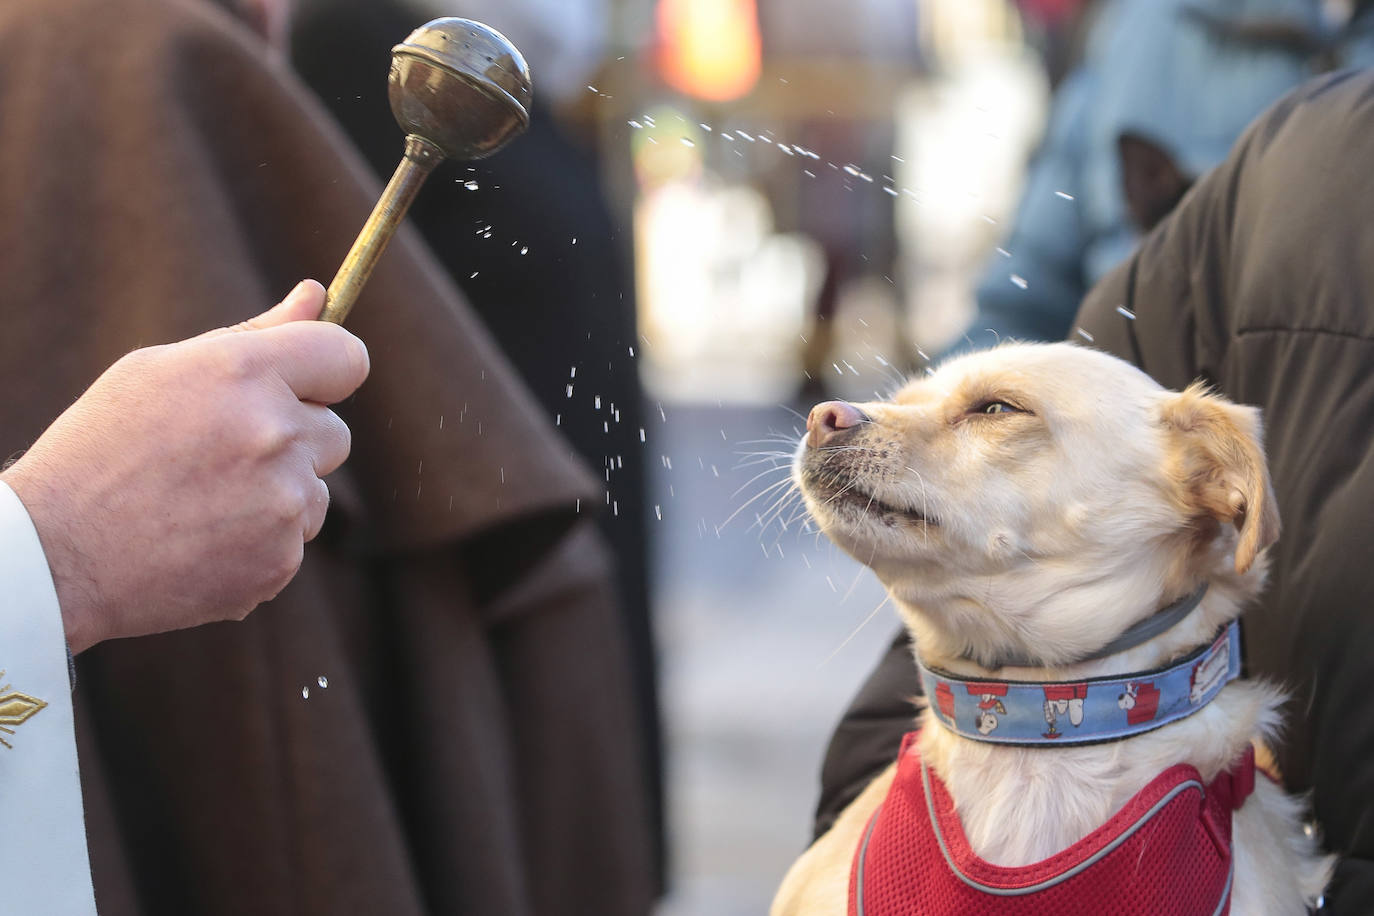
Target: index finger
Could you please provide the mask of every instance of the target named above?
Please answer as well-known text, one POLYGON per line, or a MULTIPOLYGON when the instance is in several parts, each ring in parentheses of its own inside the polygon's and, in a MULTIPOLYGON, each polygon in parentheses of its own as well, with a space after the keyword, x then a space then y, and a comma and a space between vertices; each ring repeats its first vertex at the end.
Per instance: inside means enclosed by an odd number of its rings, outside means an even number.
POLYGON ((244 332, 238 339, 250 339, 254 345, 263 348, 262 356, 301 400, 328 405, 348 398, 365 380, 371 368, 367 348, 360 339, 339 325, 320 321, 296 321, 274 327, 244 332))

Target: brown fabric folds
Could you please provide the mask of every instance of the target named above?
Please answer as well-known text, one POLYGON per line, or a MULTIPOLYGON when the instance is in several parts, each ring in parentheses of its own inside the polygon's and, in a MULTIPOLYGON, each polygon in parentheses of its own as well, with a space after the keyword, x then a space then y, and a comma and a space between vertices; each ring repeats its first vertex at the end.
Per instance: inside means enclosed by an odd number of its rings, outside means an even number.
MULTIPOLYGON (((79 658, 78 727, 96 891, 102 914, 631 914, 649 910, 648 837, 625 651, 608 584, 610 559, 577 507, 591 511, 601 491, 547 423, 413 233, 400 231, 349 321, 371 350, 372 378, 341 411, 353 428, 354 456, 331 480, 332 516, 291 587, 244 622, 97 647, 79 658)), ((280 298, 301 275, 329 281, 379 189, 308 95, 251 37, 209 5, 173 0, 49 0, 0 6, 0 387, 4 449, 22 449, 113 360, 134 347, 178 339, 245 319, 280 298)))

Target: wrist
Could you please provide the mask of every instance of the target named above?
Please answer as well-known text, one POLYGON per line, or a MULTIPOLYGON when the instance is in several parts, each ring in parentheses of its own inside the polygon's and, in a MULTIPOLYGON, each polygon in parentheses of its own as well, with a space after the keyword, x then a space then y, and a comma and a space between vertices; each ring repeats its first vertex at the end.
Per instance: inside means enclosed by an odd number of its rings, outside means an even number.
POLYGON ((71 542, 70 536, 73 514, 64 510, 63 488, 32 467, 34 462, 26 457, 0 473, 0 479, 11 488, 24 506, 37 533, 57 596, 66 640, 71 653, 78 653, 103 639, 98 627, 98 593, 94 579, 84 570, 80 553, 71 542))

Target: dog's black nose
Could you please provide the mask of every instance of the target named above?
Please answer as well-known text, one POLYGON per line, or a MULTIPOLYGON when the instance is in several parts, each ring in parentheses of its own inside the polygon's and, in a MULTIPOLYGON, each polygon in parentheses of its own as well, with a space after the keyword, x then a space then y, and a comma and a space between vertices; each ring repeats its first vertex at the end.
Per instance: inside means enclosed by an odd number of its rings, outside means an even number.
POLYGON ((807 443, 810 448, 817 448, 833 444, 845 432, 870 419, 855 406, 844 401, 837 400, 820 403, 811 409, 807 422, 808 435, 807 443))

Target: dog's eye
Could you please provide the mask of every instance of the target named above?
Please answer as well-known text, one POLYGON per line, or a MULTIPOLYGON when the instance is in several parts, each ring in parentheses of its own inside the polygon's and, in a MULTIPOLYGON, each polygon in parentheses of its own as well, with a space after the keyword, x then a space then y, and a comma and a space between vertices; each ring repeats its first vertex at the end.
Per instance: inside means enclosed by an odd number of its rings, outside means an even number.
POLYGON ((977 408, 975 412, 988 415, 1006 413, 1018 413, 1025 412, 1008 403, 1000 401, 990 401, 977 408))

